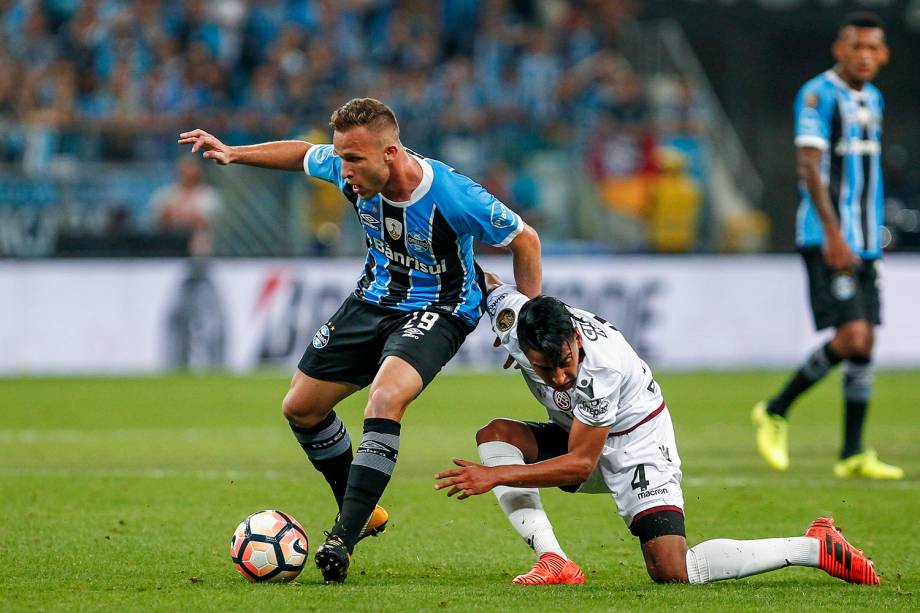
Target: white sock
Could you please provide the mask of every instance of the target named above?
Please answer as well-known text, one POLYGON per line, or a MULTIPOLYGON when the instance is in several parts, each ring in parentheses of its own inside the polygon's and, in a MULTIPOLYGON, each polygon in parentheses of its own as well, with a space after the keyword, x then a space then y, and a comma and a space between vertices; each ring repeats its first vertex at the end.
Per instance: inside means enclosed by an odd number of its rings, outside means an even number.
MULTIPOLYGON (((567 558, 554 534, 552 526, 543 508, 538 489, 497 486, 493 490, 502 509, 515 529, 525 541, 539 556, 547 552, 552 552, 567 558)), ((510 465, 524 465, 523 454, 520 449, 506 442, 493 441, 480 444, 478 450, 481 461, 485 466, 510 465)))
POLYGON ((705 583, 727 579, 735 579, 765 572, 792 565, 818 567, 820 541, 809 537, 792 537, 751 540, 716 539, 703 542, 688 550, 686 560, 689 581, 694 584, 705 583))

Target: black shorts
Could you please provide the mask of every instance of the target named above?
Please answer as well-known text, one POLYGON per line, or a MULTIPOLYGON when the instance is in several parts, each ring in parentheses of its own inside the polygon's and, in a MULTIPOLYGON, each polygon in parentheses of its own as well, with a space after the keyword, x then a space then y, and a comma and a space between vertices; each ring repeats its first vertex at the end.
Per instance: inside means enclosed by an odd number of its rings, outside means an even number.
MULTIPOLYGON (((566 454, 568 450, 568 443, 569 433, 565 429, 553 422, 535 422, 525 421, 524 423, 531 431, 537 443, 538 449, 536 463, 566 454)), ((563 491, 573 493, 578 490, 580 484, 558 486, 563 491)))
POLYGON ((473 327, 454 315, 430 311, 402 311, 366 302, 350 295, 330 320, 317 331, 297 367, 304 373, 316 379, 347 382, 364 388, 372 382, 384 358, 391 355, 402 358, 416 369, 426 386, 453 356, 473 327))
POLYGON ((810 299, 815 325, 818 330, 829 327, 837 327, 848 322, 864 320, 876 325, 881 324, 880 311, 880 281, 878 273, 879 260, 863 260, 856 267, 842 271, 834 271, 825 264, 820 250, 807 250, 802 253, 808 276, 810 299))

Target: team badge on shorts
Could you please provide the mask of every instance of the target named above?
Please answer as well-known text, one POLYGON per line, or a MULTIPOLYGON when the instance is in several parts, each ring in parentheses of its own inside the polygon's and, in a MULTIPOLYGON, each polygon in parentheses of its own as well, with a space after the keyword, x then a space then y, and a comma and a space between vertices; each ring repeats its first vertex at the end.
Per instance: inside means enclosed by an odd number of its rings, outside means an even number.
POLYGON ((496 318, 496 329, 500 332, 505 332, 511 329, 515 322, 516 316, 512 308, 506 308, 499 312, 496 318))
POLYGON ((839 301, 847 301, 852 299, 855 295, 856 289, 855 281, 851 272, 841 272, 833 275, 831 282, 831 292, 835 299, 839 301))
POLYGON ((329 324, 323 324, 315 334, 312 340, 312 345, 317 349, 323 349, 328 343, 331 336, 331 328, 329 324))

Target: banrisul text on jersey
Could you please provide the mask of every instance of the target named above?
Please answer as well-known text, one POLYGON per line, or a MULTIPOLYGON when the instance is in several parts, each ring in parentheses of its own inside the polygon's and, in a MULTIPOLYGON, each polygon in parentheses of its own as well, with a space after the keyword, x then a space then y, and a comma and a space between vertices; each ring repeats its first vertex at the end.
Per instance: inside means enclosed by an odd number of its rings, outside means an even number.
POLYGON ((405 311, 430 310, 451 313, 475 326, 481 314, 482 290, 478 282, 478 269, 473 257, 473 239, 495 246, 507 246, 524 228, 521 218, 478 184, 439 161, 411 154, 422 170, 422 180, 407 202, 391 201, 379 194, 369 199, 358 197, 341 173, 341 159, 334 153, 332 145, 313 145, 304 159, 304 171, 310 176, 336 184, 351 203, 365 233, 368 252, 364 269, 355 291, 355 296, 365 301, 405 311))

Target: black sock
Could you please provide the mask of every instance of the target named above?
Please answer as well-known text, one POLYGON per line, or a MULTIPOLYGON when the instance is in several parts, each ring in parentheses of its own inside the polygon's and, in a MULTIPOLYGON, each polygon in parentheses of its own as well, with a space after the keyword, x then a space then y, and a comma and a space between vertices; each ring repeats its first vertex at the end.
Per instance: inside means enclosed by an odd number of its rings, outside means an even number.
POLYGON ((867 357, 855 357, 848 360, 844 368, 843 385, 845 404, 844 444, 841 453, 841 458, 845 458, 862 452, 862 433, 872 388, 872 368, 871 359, 867 357))
POLYGON ((339 521, 330 534, 340 537, 352 552, 360 533, 366 525, 376 505, 383 493, 395 468, 399 445, 400 422, 382 418, 367 418, 364 422, 364 436, 355 454, 348 480, 348 485, 339 521))
POLYGON ((313 465, 322 474, 330 486, 339 509, 341 509, 346 489, 349 472, 353 457, 350 437, 344 425, 333 410, 325 419, 313 427, 302 428, 289 424, 296 438, 313 465))
POLYGON ((767 407, 767 411, 776 415, 785 416, 790 406, 796 398, 825 376, 842 358, 830 348, 829 342, 814 351, 805 361, 793 375, 779 395, 770 400, 767 407))

